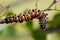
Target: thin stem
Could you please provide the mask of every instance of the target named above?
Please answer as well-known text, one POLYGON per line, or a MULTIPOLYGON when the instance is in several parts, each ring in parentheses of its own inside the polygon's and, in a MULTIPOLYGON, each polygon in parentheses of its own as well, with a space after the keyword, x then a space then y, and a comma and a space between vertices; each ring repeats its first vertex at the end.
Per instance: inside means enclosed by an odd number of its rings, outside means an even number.
POLYGON ((37 6, 38 0, 36 0, 36 3, 35 4, 37 10, 37 6))
POLYGON ((55 11, 57 7, 56 8, 56 3, 55 6, 55 11))
POLYGON ((0 2, 0 7, 4 7, 3 6, 0 2))
POLYGON ((56 9, 50 9, 46 10, 43 11, 60 11, 60 10, 56 9))
POLYGON ((7 14, 7 12, 9 8, 9 6, 8 6, 5 12, 1 15, 0 14, 0 18, 6 14, 7 14))
POLYGON ((58 2, 57 0, 54 0, 48 8, 44 9, 44 11, 48 11, 47 10, 49 11, 52 6, 58 2))

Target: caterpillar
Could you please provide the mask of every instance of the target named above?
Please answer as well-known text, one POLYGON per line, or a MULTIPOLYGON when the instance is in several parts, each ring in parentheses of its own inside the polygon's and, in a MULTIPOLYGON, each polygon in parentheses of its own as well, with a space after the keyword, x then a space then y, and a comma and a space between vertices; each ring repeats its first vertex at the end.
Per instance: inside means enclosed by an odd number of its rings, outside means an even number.
POLYGON ((46 14, 40 10, 34 9, 30 10, 27 11, 29 12, 24 12, 23 14, 21 13, 18 15, 14 14, 16 15, 12 15, 7 17, 3 20, 2 21, 1 23, 7 23, 5 24, 16 22, 17 23, 18 22, 22 23, 23 21, 27 21, 32 20, 36 18, 39 20, 40 27, 43 29, 45 29, 46 25, 46 15, 48 14, 46 14))

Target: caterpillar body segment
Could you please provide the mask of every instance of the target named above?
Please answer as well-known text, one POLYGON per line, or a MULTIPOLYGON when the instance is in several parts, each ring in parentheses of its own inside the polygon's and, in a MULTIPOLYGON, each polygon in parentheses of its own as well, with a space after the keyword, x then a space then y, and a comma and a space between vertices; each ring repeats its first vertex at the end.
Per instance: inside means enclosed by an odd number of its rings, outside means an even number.
POLYGON ((12 15, 7 17, 3 20, 2 21, 1 23, 0 21, 0 23, 4 24, 3 23, 7 23, 5 24, 16 22, 17 23, 18 22, 22 23, 23 21, 27 21, 37 18, 39 21, 40 27, 43 29, 45 29, 46 25, 46 18, 47 14, 43 14, 45 13, 41 11, 36 9, 31 10, 33 11, 29 10, 30 11, 23 13, 25 14, 20 13, 19 15, 14 14, 16 15, 12 15))
POLYGON ((39 23, 41 28, 45 30, 47 21, 47 16, 46 18, 47 14, 43 14, 39 19, 39 23))

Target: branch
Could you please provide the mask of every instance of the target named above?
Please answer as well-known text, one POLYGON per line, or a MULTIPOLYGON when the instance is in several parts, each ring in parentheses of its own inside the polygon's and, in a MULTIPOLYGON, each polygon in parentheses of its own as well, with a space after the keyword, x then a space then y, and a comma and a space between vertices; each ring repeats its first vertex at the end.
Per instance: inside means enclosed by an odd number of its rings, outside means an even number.
POLYGON ((60 11, 60 10, 56 9, 48 9, 46 10, 43 11, 60 11))
POLYGON ((5 11, 9 5, 9 8, 15 6, 19 4, 19 5, 23 2, 30 1, 28 0, 23 1, 25 0, 19 0, 17 1, 16 1, 12 3, 10 3, 0 8, 0 13, 5 11))
POLYGON ((54 0, 49 7, 43 10, 44 11, 49 11, 52 6, 58 2, 58 0, 54 0))
POLYGON ((9 6, 8 6, 5 12, 1 15, 0 16, 1 17, 5 15, 6 14, 7 14, 8 9, 9 11, 9 6))
POLYGON ((37 6, 38 0, 36 0, 36 3, 35 4, 37 10, 37 6))

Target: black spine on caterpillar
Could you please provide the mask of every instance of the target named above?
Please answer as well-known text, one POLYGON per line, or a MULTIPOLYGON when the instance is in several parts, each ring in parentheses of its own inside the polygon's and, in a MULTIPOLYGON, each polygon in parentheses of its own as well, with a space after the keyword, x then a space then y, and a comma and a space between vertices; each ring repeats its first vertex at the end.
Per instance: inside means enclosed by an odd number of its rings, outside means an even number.
POLYGON ((23 21, 27 21, 31 20, 35 18, 39 19, 40 25, 40 26, 43 30, 46 26, 46 21, 45 23, 46 20, 45 19, 47 14, 42 13, 40 10, 34 9, 31 11, 30 9, 29 11, 24 13, 25 14, 20 13, 19 15, 14 14, 16 15, 6 17, 4 20, 3 19, 1 23, 9 23, 18 22, 22 23, 23 21))

